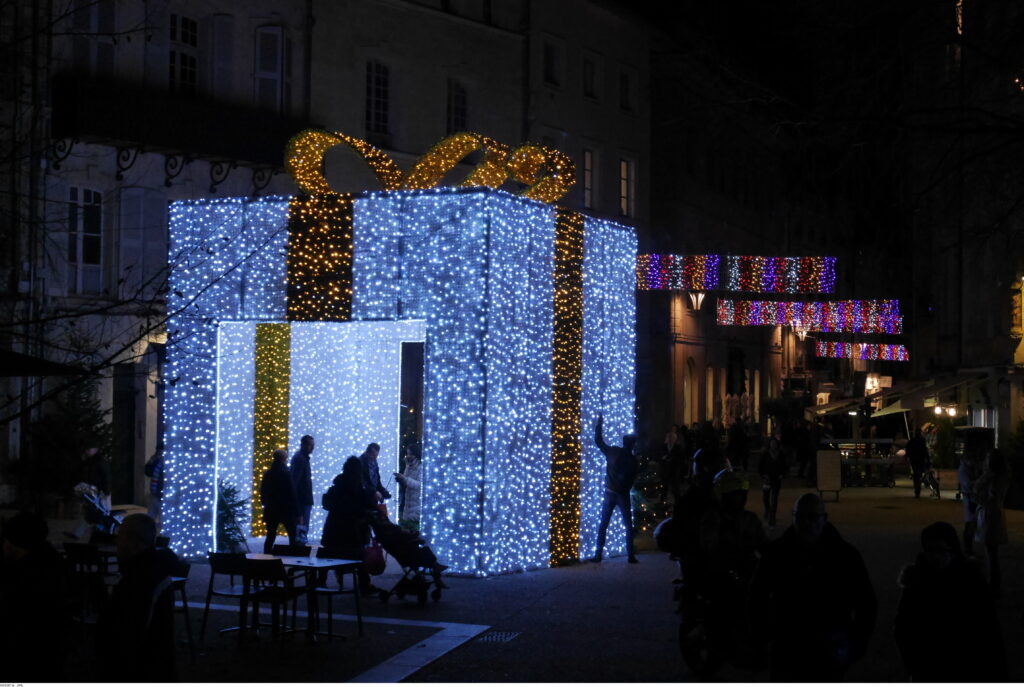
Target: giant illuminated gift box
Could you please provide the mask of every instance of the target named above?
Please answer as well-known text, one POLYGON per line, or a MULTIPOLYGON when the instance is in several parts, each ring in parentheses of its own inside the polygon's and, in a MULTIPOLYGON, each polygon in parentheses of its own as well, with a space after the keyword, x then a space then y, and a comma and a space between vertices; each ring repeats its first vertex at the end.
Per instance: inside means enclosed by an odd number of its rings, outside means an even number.
MULTIPOLYGON (((203 555, 217 546, 214 518, 218 482, 234 485, 247 500, 246 533, 262 534, 257 485, 275 447, 296 451, 301 435, 314 434, 312 538, 319 538, 326 513, 319 501, 348 456, 358 454, 372 441, 381 444, 380 471, 385 483, 398 468, 402 342, 424 341, 422 532, 435 554, 456 573, 485 575, 561 564, 594 553, 606 462, 592 440, 597 413, 604 412, 606 437, 614 441, 634 428, 636 241, 633 229, 493 189, 442 188, 300 198, 238 198, 173 203, 171 213, 170 339, 165 377, 165 530, 180 555, 203 555)), ((607 549, 613 554, 625 549, 624 527, 613 521, 607 549)))

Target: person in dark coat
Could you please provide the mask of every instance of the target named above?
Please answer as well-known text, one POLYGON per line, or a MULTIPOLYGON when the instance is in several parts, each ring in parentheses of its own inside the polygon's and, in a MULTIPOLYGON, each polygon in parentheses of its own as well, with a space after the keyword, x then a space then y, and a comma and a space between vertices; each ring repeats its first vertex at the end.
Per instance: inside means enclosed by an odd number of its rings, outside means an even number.
POLYGON ((264 547, 264 553, 271 554, 276 537, 278 526, 283 524, 288 535, 290 545, 296 545, 297 541, 296 535, 300 514, 300 510, 293 483, 287 464, 287 451, 278 448, 273 454, 273 463, 263 476, 260 493, 263 507, 263 518, 267 531, 264 547))
POLYGON ((762 454, 758 464, 758 472, 762 480, 762 490, 764 510, 764 518, 770 527, 775 525, 779 495, 787 468, 785 457, 778 439, 773 436, 768 441, 768 446, 762 454))
POLYGON ((636 439, 633 434, 624 435, 622 447, 608 445, 603 439, 603 414, 599 414, 595 429, 595 442, 605 456, 607 465, 604 499, 599 527, 596 554, 592 559, 595 563, 602 561, 608 526, 612 515, 616 507, 620 510, 625 525, 627 551, 629 564, 638 562, 634 552, 632 518, 630 492, 638 470, 637 459, 633 451, 636 439))
POLYGON ((379 443, 370 443, 367 448, 359 457, 359 459, 363 466, 363 476, 366 486, 371 489, 378 505, 391 498, 391 494, 384 486, 381 481, 378 460, 380 449, 379 443))
POLYGON ((120 579, 112 592, 108 606, 101 615, 97 631, 101 678, 107 681, 136 681, 157 678, 162 681, 174 681, 176 675, 173 596, 169 590, 170 576, 174 574, 178 565, 178 558, 170 549, 156 549, 156 523, 148 514, 136 513, 125 518, 117 532, 117 550, 120 579))
POLYGON ((828 521, 824 504, 816 493, 807 493, 799 498, 794 509, 794 522, 779 539, 768 545, 751 587, 750 604, 754 635, 770 642, 770 680, 774 682, 839 682, 850 665, 864 656, 877 617, 877 600, 862 557, 856 549, 845 541, 828 521))
POLYGON ((304 435, 300 441, 300 448, 292 456, 290 467, 290 472, 299 508, 299 517, 296 529, 296 540, 302 544, 306 544, 308 537, 308 532, 313 503, 313 497, 310 462, 311 455, 315 448, 315 438, 309 435, 304 435))
POLYGON ((921 532, 922 551, 915 563, 901 571, 899 582, 903 590, 894 624, 894 636, 908 674, 913 682, 999 682, 1008 679, 1002 635, 991 592, 976 564, 963 556, 956 528, 947 522, 935 522, 921 532), (955 603, 943 603, 943 599, 952 599, 955 603))
POLYGON ((905 454, 911 469, 915 498, 920 498, 921 487, 925 472, 928 468, 930 463, 927 446, 920 429, 916 429, 914 437, 907 443, 905 449, 905 454))
POLYGON ((47 540, 48 528, 45 520, 37 513, 23 512, 10 518, 3 526, 3 563, 0 567, 0 644, 5 657, 0 665, 0 670, 9 680, 17 682, 65 682, 73 678, 65 670, 66 644, 71 629, 72 615, 70 570, 64 560, 47 540))
MULTIPOLYGON (((359 458, 351 455, 344 464, 342 473, 334 478, 332 485, 322 498, 322 507, 328 511, 321 539, 321 547, 341 557, 353 560, 362 560, 364 548, 369 541, 370 513, 376 510, 377 501, 365 478, 363 465, 359 458)), ((372 585, 365 569, 360 568, 358 573, 361 590, 365 594, 372 594, 381 591, 372 585)))

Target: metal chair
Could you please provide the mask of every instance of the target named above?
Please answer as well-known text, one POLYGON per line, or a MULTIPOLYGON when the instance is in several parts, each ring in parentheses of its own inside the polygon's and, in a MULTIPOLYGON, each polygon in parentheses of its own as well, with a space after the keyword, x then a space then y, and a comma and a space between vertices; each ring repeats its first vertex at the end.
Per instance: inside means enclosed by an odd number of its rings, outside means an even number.
POLYGON ((71 569, 79 618, 83 623, 93 623, 101 605, 108 595, 109 589, 116 583, 118 575, 107 574, 105 560, 95 544, 68 542, 64 544, 64 555, 71 569))
MULTIPOLYGON (((200 634, 200 642, 205 643, 205 630, 207 623, 211 598, 217 596, 240 599, 240 614, 244 617, 242 600, 248 595, 248 590, 244 581, 246 571, 245 566, 246 559, 245 554, 237 553, 222 553, 208 552, 208 558, 210 565, 210 576, 200 634), (215 580, 218 575, 229 577, 227 585, 217 586, 215 580), (235 583, 235 577, 242 578, 243 582, 235 583)), ((220 629, 221 633, 240 630, 244 623, 244 619, 238 626, 220 629)))
MULTIPOLYGON (((355 599, 358 629, 359 635, 363 637, 363 621, 361 609, 361 594, 358 571, 354 569, 345 573, 337 573, 338 587, 328 586, 326 573, 319 581, 314 593, 327 598, 327 630, 328 642, 334 638, 333 628, 333 596, 343 594, 352 594, 355 599), (350 590, 343 589, 343 574, 352 574, 352 586, 350 590)), ((317 558, 328 558, 343 559, 350 558, 342 552, 321 547, 317 551, 317 558)), ((319 628, 319 617, 317 623, 319 628)))
POLYGON ((194 663, 195 657, 195 650, 189 615, 189 607, 186 589, 191 566, 188 562, 179 560, 173 574, 170 578, 170 583, 169 588, 172 595, 176 592, 180 594, 181 600, 181 605, 180 609, 184 617, 184 622, 190 653, 190 658, 194 663))
MULTIPOLYGON (((248 586, 249 592, 243 601, 252 604, 253 624, 258 633, 259 627, 259 607, 262 602, 270 602, 272 617, 271 624, 272 634, 276 637, 286 629, 288 601, 294 601, 304 590, 304 586, 296 584, 297 580, 306 578, 304 573, 290 573, 285 569, 284 562, 280 559, 246 559, 244 565, 244 584, 248 586), (283 606, 284 614, 280 613, 283 606)), ((292 621, 293 627, 295 615, 293 602, 293 614, 292 621)))

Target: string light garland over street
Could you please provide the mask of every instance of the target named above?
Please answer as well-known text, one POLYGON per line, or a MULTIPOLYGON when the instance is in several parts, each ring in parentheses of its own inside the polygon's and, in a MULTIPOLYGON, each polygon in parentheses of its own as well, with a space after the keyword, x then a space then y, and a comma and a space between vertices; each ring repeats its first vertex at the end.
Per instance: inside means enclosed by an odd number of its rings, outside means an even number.
POLYGON ((909 361, 909 353, 904 345, 894 344, 856 343, 819 341, 814 343, 816 357, 851 359, 894 361, 909 361))
POLYGON ((720 289, 743 292, 805 294, 834 292, 836 257, 770 257, 762 256, 643 254, 637 258, 637 280, 639 290, 681 290, 704 291, 720 289), (720 269, 724 269, 725 280, 720 279, 720 269))
POLYGON ((860 300, 803 302, 718 299, 717 322, 722 325, 763 326, 769 325, 799 326, 805 331, 889 334, 901 334, 903 325, 898 300, 860 300))

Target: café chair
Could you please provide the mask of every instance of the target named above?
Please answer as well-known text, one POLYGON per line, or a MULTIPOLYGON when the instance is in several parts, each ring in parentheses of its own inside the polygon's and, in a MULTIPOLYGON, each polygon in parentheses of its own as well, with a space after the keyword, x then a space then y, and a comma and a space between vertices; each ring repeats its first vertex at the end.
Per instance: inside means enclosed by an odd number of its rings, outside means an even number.
MULTIPOLYGON (((271 624, 272 634, 276 637, 286 629, 288 601, 294 602, 305 590, 305 585, 296 584, 298 580, 305 579, 305 574, 301 572, 290 573, 286 569, 282 560, 278 558, 272 559, 246 559, 243 565, 244 573, 244 584, 248 586, 249 592, 243 603, 247 601, 252 604, 254 629, 259 630, 259 607, 262 602, 270 603, 272 617, 271 624)), ((295 621, 295 604, 293 603, 292 627, 295 621)))
MULTIPOLYGON (((327 576, 320 580, 314 592, 319 596, 327 597, 327 636, 329 642, 336 636, 333 632, 333 596, 343 594, 353 594, 355 601, 359 636, 363 636, 363 621, 361 609, 361 597, 357 569, 353 569, 337 575, 338 587, 328 586, 327 576), (345 589, 343 584, 342 575, 350 575, 352 584, 350 589, 345 589)), ((343 559, 350 558, 342 552, 321 547, 317 551, 317 558, 328 558, 343 559)), ((319 617, 317 621, 319 628, 319 617)))
MULTIPOLYGON (((275 544, 272 548, 271 555, 286 557, 294 557, 307 558, 310 554, 312 547, 308 545, 275 544)), ((294 599, 292 612, 294 618, 296 611, 297 599, 294 599)), ((315 574, 310 571, 305 574, 315 574)))
POLYGON ((63 545, 65 558, 71 569, 79 617, 83 623, 95 622, 95 616, 112 587, 116 584, 118 576, 106 573, 105 560, 95 544, 67 542, 63 545))
POLYGON ((194 663, 195 657, 195 651, 193 638, 189 616, 189 607, 186 589, 191 566, 188 562, 179 560, 171 577, 169 588, 172 595, 176 593, 180 594, 181 602, 180 609, 184 617, 184 624, 188 641, 191 659, 194 663))
MULTIPOLYGON (((244 619, 244 605, 243 601, 248 591, 244 581, 246 556, 242 553, 221 553, 209 552, 210 576, 200 634, 200 642, 205 643, 205 633, 211 600, 212 596, 219 596, 240 599, 239 607, 242 618, 244 619), (228 576, 228 581, 226 585, 216 582, 217 576, 228 576), (242 580, 236 583, 236 577, 242 580)), ((240 630, 244 620, 238 626, 220 629, 221 633, 240 630)))

